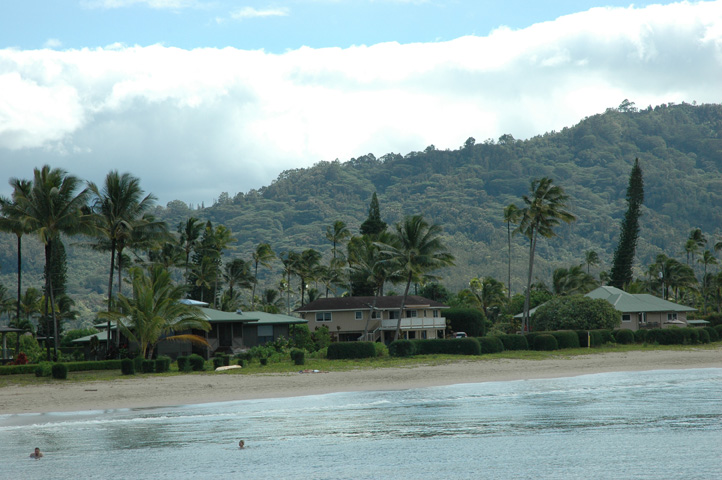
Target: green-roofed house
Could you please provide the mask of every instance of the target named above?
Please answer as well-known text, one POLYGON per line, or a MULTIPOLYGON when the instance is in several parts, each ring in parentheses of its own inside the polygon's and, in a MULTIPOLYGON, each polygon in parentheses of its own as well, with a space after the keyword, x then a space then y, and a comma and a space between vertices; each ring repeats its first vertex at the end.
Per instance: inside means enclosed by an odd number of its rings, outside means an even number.
POLYGON ((225 312, 209 308, 205 306, 199 306, 202 312, 212 327, 207 333, 196 329, 192 333, 205 337, 209 344, 209 348, 194 346, 187 342, 159 342, 157 349, 159 355, 167 355, 174 359, 180 355, 199 354, 207 358, 217 352, 222 353, 232 353, 276 340, 281 337, 288 339, 290 335, 290 326, 296 324, 307 324, 306 320, 298 317, 254 311, 250 312, 225 312))
POLYGON ((617 288, 609 286, 602 286, 584 295, 590 298, 597 299, 604 299, 614 306, 621 313, 622 321, 620 328, 634 330, 642 328, 663 328, 671 326, 687 326, 687 313, 696 311, 696 309, 665 300, 649 294, 631 294, 617 288))
MULTIPOLYGON (((226 312, 209 308, 208 304, 190 300, 184 300, 181 302, 198 307, 212 327, 209 331, 195 330, 191 332, 174 332, 174 334, 191 333, 204 337, 209 342, 209 348, 193 345, 189 342, 159 342, 155 350, 158 355, 166 355, 174 359, 181 355, 199 354, 207 358, 216 352, 223 353, 232 353, 276 340, 281 337, 288 339, 290 335, 290 326, 296 324, 306 324, 307 320, 292 316, 262 312, 226 312)), ((92 336, 98 337, 104 356, 104 347, 108 332, 101 332, 74 340, 73 342, 80 345, 89 345, 92 336)), ((101 329, 106 327, 106 323, 100 323, 94 327, 101 329)), ((116 330, 115 322, 111 322, 111 330, 116 330)), ((137 346, 130 344, 131 351, 137 350, 137 346)))
MULTIPOLYGON (((602 286, 584 295, 593 299, 603 299, 610 303, 621 315, 620 329, 637 330, 641 328, 665 328, 673 326, 683 327, 688 325, 687 313, 695 311, 696 309, 665 300, 649 294, 631 294, 612 286, 602 286)), ((539 306, 528 311, 532 316, 539 306)), ((521 318, 524 313, 519 313, 514 318, 521 318)))

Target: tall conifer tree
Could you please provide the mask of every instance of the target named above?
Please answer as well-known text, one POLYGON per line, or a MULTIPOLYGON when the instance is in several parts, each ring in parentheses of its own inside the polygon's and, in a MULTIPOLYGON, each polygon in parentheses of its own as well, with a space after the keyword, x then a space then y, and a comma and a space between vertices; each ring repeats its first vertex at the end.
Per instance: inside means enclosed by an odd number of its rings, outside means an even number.
POLYGON ((360 225, 360 233, 363 235, 377 235, 386 230, 387 225, 381 218, 379 204, 376 192, 374 192, 370 204, 368 218, 360 225))
POLYGON ((643 203, 644 195, 642 172, 637 157, 631 173, 626 196, 628 207, 622 222, 619 242, 614 254, 610 277, 610 285, 621 289, 632 281, 632 270, 639 231, 639 218, 641 214, 640 210, 643 203))

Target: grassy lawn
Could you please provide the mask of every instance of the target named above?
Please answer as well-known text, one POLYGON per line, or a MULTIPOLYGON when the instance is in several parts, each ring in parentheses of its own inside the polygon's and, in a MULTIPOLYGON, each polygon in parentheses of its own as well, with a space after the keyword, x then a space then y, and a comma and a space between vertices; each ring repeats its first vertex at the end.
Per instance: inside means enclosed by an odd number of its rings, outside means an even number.
MULTIPOLYGON (((119 370, 108 370, 69 372, 67 382, 81 382, 110 381, 120 379, 129 380, 140 377, 153 377, 187 375, 254 375, 290 373, 305 369, 327 371, 346 371, 360 369, 398 368, 446 364, 458 362, 481 362, 499 359, 516 359, 534 361, 541 361, 547 359, 571 358, 576 356, 614 352, 649 351, 674 351, 717 350, 722 349, 722 341, 710 344, 689 346, 685 345, 664 346, 652 345, 609 345, 590 349, 584 348, 558 350, 549 352, 522 350, 476 356, 441 355, 424 355, 405 358, 385 357, 355 360, 332 360, 317 358, 306 358, 306 364, 301 366, 293 364, 288 356, 282 361, 270 361, 265 367, 256 360, 249 363, 245 368, 216 373, 212 371, 212 362, 206 362, 206 370, 202 372, 180 373, 177 369, 177 365, 173 362, 170 372, 159 374, 142 374, 138 373, 134 376, 123 376, 119 370)), ((59 381, 49 377, 36 377, 30 373, 22 375, 0 375, 0 388, 19 385, 39 385, 53 383, 59 381)))

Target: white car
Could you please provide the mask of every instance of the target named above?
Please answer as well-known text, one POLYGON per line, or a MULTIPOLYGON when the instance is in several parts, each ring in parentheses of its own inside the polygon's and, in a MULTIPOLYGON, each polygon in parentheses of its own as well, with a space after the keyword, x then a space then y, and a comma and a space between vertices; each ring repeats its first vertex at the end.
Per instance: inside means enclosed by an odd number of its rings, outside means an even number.
POLYGON ((467 336, 468 335, 464 332, 456 332, 455 338, 466 338, 467 336))

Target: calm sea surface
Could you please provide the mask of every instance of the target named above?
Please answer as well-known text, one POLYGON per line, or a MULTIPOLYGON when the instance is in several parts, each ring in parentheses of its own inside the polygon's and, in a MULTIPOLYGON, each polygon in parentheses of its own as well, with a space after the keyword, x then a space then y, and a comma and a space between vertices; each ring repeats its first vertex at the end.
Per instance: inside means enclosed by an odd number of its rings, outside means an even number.
POLYGON ((722 471, 722 369, 686 370, 600 374, 570 378, 473 384, 386 392, 344 393, 304 397, 144 409, 0 416, 0 478, 17 479, 388 479, 721 479, 722 471), (39 446, 46 456, 38 461, 27 458, 34 446, 39 446), (237 440, 244 439, 248 448, 238 450, 237 440))

